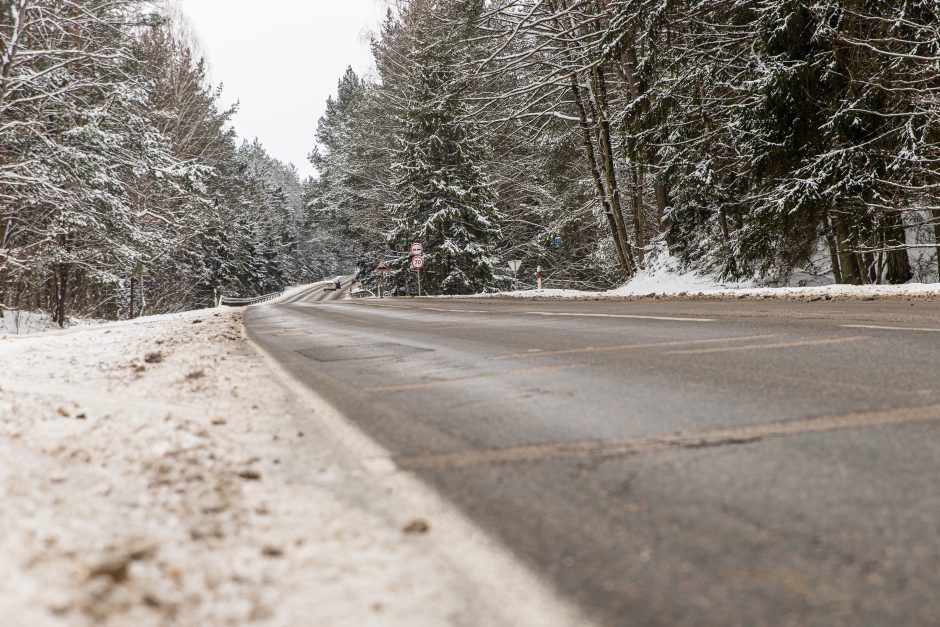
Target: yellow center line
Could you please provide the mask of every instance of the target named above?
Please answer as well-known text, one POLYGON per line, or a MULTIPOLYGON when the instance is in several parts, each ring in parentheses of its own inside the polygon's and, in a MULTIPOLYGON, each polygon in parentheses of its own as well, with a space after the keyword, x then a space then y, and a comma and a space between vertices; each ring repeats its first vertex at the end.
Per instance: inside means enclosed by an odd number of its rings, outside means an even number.
POLYGON ((810 346, 817 346, 851 342, 870 339, 872 338, 861 336, 852 336, 854 337, 824 339, 820 340, 811 340, 752 345, 729 347, 724 347, 670 351, 663 353, 665 355, 692 355, 740 351, 782 349, 810 346))
POLYGON ((498 361, 503 360, 533 357, 566 355, 573 354, 636 350, 651 348, 660 348, 678 346, 684 346, 766 339, 777 337, 771 333, 766 335, 736 336, 704 339, 700 340, 681 340, 661 342, 625 344, 612 346, 604 346, 600 347, 590 346, 580 348, 564 349, 549 351, 531 351, 520 353, 505 354, 492 357, 489 359, 498 361))

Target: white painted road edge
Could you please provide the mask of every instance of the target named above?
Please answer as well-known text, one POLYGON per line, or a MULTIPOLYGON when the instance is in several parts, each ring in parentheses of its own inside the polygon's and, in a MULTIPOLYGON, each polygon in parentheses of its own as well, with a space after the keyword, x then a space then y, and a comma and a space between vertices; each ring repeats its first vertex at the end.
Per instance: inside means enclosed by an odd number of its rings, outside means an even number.
POLYGON ((288 371, 264 348, 249 338, 249 342, 269 366, 279 381, 309 408, 331 436, 353 454, 371 476, 373 481, 427 516, 434 528, 430 536, 440 554, 450 561, 476 590, 491 615, 500 617, 503 625, 515 627, 589 627, 595 623, 589 620, 579 608, 563 599, 547 584, 519 562, 504 545, 462 514, 435 491, 411 474, 398 468, 389 452, 288 371))

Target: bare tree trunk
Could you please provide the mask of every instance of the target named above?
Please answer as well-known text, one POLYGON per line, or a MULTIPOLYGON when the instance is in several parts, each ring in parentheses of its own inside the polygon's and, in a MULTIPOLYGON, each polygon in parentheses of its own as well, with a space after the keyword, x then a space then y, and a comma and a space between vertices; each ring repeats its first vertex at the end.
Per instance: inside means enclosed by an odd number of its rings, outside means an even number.
POLYGON ((643 176, 642 165, 633 164, 631 168, 632 184, 632 202, 635 232, 636 253, 637 263, 642 266, 645 259, 645 218, 643 200, 643 176))
POLYGON ((65 326, 67 318, 67 308, 70 272, 70 265, 66 263, 60 263, 57 268, 56 293, 56 299, 54 313, 54 321, 61 327, 65 326))
POLYGON ((940 281, 940 209, 933 209, 931 213, 934 219, 933 228, 935 239, 937 258, 938 281, 940 281))
POLYGON ((839 252, 839 264, 843 282, 847 284, 852 284, 859 285, 863 284, 863 275, 862 266, 858 257, 853 251, 852 240, 849 229, 845 223, 844 217, 834 222, 834 229, 836 237, 836 241, 839 252))
MULTIPOLYGON (((8 266, 8 262, 5 257, 0 260, 0 318, 2 318, 3 311, 2 310, 3 303, 7 300, 7 283, 9 279, 8 266)), ((4 216, 0 214, 0 250, 6 249, 6 243, 8 235, 9 227, 8 219, 4 216)))
MULTIPOLYGON (((639 86, 636 74, 637 59, 636 50, 633 45, 624 45, 621 50, 619 68, 621 76, 627 85, 629 96, 635 101, 640 97, 639 86)), ((657 154, 653 153, 650 157, 650 165, 656 178, 653 185, 657 206, 659 223, 661 228, 666 228, 669 226, 662 223, 668 210, 669 202, 669 195, 667 187, 660 177, 660 171, 657 154)), ((643 245, 638 238, 637 246, 642 249, 643 245)), ((643 215, 641 203, 640 215, 643 215)), ((640 198, 642 204, 642 195, 640 198)))
POLYGON ((906 233, 903 221, 903 216, 899 213, 890 213, 885 216, 884 246, 887 250, 887 282, 894 284, 905 283, 913 278, 913 274, 907 248, 906 233))
POLYGON ((614 219, 612 210, 603 181, 601 177, 592 139, 590 126, 579 85, 576 76, 572 75, 570 79, 575 105, 578 113, 584 148, 586 156, 596 188, 598 199, 601 203, 615 242, 615 246, 623 268, 628 277, 632 275, 630 260, 626 254, 614 219))
POLYGON ((601 149, 602 161, 613 216, 618 233, 623 244, 624 252, 628 262, 628 277, 632 277, 636 270, 636 264, 631 244, 630 244, 623 215, 617 176, 614 162, 609 119, 607 112, 607 95, 602 68, 594 68, 591 73, 593 87, 591 91, 597 116, 597 126, 599 133, 599 141, 601 149))
POLYGON ((129 315, 129 319, 135 319, 135 278, 131 275, 130 282, 130 300, 129 315))
POLYGON ((839 261, 839 253, 834 234, 832 222, 827 212, 825 219, 826 225, 825 235, 830 255, 830 261, 835 284, 839 284, 843 283, 843 279, 839 261))

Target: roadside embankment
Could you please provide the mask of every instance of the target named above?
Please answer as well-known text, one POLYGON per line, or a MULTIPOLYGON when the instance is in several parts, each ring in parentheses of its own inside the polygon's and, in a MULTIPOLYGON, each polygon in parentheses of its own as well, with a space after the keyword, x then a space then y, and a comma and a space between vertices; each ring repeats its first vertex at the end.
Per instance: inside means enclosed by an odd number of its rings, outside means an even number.
POLYGON ((276 379, 244 336, 240 310, 223 308, 0 340, 0 581, 0 625, 7 627, 153 625, 464 625, 468 604, 454 569, 428 549, 428 526, 421 521, 402 529, 412 512, 403 510, 398 521, 383 513, 396 507, 334 449, 324 444, 308 414, 276 379))

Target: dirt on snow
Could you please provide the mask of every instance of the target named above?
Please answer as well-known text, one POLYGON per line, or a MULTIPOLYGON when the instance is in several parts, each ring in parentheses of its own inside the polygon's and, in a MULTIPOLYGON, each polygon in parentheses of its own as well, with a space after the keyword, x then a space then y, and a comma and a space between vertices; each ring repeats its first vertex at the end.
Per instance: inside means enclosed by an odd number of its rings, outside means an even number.
MULTIPOLYGON (((3 627, 154 625, 459 625, 467 609, 456 574, 425 545, 434 527, 422 519, 404 528, 371 505, 383 499, 357 470, 317 436, 315 423, 280 385, 244 337, 240 311, 226 309, 175 315, 35 336, 0 339, 0 615, 3 627)), ((416 512, 402 512, 402 521, 414 520, 416 512)))

